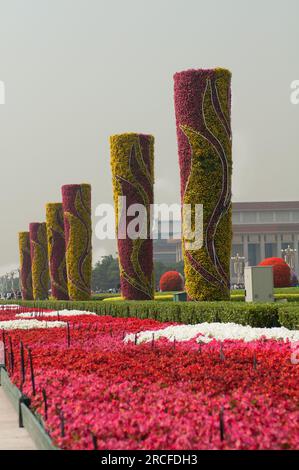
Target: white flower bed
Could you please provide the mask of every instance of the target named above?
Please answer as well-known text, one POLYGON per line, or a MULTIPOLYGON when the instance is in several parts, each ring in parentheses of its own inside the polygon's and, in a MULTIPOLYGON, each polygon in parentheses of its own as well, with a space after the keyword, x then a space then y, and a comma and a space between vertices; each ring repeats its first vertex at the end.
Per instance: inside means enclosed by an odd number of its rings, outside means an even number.
POLYGON ((0 304, 0 310, 20 309, 20 305, 14 304, 0 304))
POLYGON ((59 310, 61 311, 43 312, 36 312, 38 311, 30 312, 25 312, 17 314, 16 313, 16 317, 23 318, 33 318, 38 317, 36 318, 45 317, 56 317, 60 316, 69 317, 75 316, 92 315, 96 315, 95 313, 86 311, 76 310, 59 310))
MULTIPOLYGON (((299 341, 299 330, 289 330, 283 327, 271 328, 254 328, 250 326, 244 326, 233 323, 201 323, 203 324, 170 326, 163 329, 139 332, 137 336, 137 343, 148 342, 153 340, 153 334, 155 339, 166 338, 170 341, 187 341, 197 337, 197 342, 201 342, 208 343, 214 339, 222 341, 228 339, 243 340, 247 342, 264 337, 268 339, 289 340, 292 342, 299 341)), ((135 334, 127 334, 124 339, 125 342, 135 342, 135 334)))
POLYGON ((52 328, 57 328, 66 327, 67 323, 66 322, 58 321, 49 321, 51 322, 43 321, 33 320, 35 319, 31 320, 16 320, 4 321, 0 321, 0 330, 9 330, 22 329, 27 330, 31 329, 52 328))

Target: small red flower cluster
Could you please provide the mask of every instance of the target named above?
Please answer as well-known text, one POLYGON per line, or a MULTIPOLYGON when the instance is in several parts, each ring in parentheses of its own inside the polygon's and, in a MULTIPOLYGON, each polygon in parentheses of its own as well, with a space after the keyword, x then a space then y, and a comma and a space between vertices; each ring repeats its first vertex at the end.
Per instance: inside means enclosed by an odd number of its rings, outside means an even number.
MULTIPOLYGON (((249 342, 227 340, 222 343, 215 340, 207 344, 199 344, 195 341, 169 343, 166 339, 141 344, 125 343, 123 339, 126 333, 137 333, 143 330, 153 330, 161 328, 161 323, 151 320, 87 316, 59 317, 68 323, 68 327, 43 330, 23 330, 5 331, 8 370, 14 383, 31 399, 33 408, 41 417, 54 443, 63 449, 240 449, 299 449, 299 367, 291 363, 291 344, 280 341, 261 340, 249 342), (24 347, 25 380, 23 383, 20 350, 20 341, 24 347), (30 366, 28 348, 30 349, 33 361, 33 381, 30 366)), ((43 320, 53 321, 53 317, 44 317, 43 320)), ((14 315, 6 313, 6 319, 14 315)))

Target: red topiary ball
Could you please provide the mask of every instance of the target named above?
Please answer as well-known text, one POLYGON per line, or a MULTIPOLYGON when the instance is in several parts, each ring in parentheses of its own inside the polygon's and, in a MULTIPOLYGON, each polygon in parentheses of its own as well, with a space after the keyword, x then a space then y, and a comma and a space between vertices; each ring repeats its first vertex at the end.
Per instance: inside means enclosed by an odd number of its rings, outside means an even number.
POLYGON ((162 292, 169 291, 180 291, 184 289, 184 281, 183 277, 179 272, 175 271, 168 271, 161 276, 160 281, 160 289, 162 292))
POLYGON ((273 270, 274 283, 274 287, 290 287, 291 281, 291 271, 289 266, 288 265, 282 258, 273 257, 271 258, 267 258, 260 262, 259 266, 272 266, 273 270))

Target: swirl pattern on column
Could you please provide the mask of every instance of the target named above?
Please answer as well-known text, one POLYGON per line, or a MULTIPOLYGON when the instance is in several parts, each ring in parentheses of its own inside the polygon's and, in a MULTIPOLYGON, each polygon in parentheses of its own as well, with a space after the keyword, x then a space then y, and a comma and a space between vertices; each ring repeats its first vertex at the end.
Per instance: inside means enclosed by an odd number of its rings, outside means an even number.
POLYGON ((203 246, 195 250, 189 250, 184 235, 184 219, 182 240, 185 263, 186 291, 190 300, 222 300, 229 299, 230 280, 229 275, 230 256, 232 235, 231 206, 232 143, 230 121, 231 105, 230 72, 225 69, 212 69, 208 70, 190 70, 174 74, 174 92, 178 145, 181 183, 181 204, 191 204, 191 210, 194 220, 195 204, 203 204, 203 246))
POLYGON ((49 277, 48 254, 47 240, 46 223, 32 223, 29 225, 31 258, 32 268, 32 278, 33 296, 34 300, 44 300, 48 298, 49 284, 49 277))
MULTIPOLYGON (((154 298, 153 250, 153 241, 151 237, 151 215, 150 206, 153 202, 154 166, 154 137, 149 135, 130 133, 110 136, 111 162, 116 222, 116 231, 118 243, 121 288, 122 296, 129 300, 150 300, 154 298), (135 219, 135 215, 131 216, 124 211, 133 204, 142 204, 145 208, 146 220, 143 220, 143 227, 147 234, 143 237, 130 238, 127 233, 131 222, 135 219), (119 197, 126 197, 126 205, 120 215, 118 205, 119 197), (126 235, 125 239, 120 236, 120 224, 123 231, 126 235)), ((142 229, 137 224, 137 229, 142 229)))
POLYGON ((66 265, 65 252, 65 243, 64 220, 62 203, 48 203, 46 206, 46 218, 47 232, 48 246, 49 266, 51 289, 51 295, 54 299, 61 300, 68 300, 69 298, 68 294, 66 265))
POLYGON ((66 185, 62 187, 62 198, 64 217, 65 236, 66 244, 66 261, 68 288, 68 293, 70 300, 89 300, 91 291, 92 256, 92 243, 91 206, 91 186, 88 184, 74 184, 72 185, 66 185))
POLYGON ((19 245, 20 267, 20 276, 22 299, 25 300, 33 300, 32 281, 31 261, 30 246, 30 239, 29 232, 19 232, 19 245))

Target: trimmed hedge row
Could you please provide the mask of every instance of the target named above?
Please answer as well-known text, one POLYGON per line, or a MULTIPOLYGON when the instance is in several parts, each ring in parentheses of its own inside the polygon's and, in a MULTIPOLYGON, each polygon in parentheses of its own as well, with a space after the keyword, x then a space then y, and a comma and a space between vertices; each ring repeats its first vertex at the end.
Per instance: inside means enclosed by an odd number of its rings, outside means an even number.
POLYGON ((295 304, 289 305, 291 306, 284 304, 286 305, 281 305, 279 309, 279 321, 281 325, 289 329, 299 329, 299 305, 293 305, 295 304))
POLYGON ((93 300, 98 301, 102 300, 106 298, 119 297, 120 294, 118 293, 102 293, 100 294, 93 294, 90 300, 95 301, 93 300))
POLYGON ((69 302, 63 301, 21 301, 20 304, 24 306, 48 309, 69 309, 85 310, 94 312, 100 315, 110 315, 114 317, 127 317, 150 318, 165 322, 170 321, 193 324, 203 322, 233 322, 244 325, 249 325, 255 327, 274 327, 280 325, 279 318, 279 306, 276 304, 252 304, 241 302, 188 302, 158 301, 124 301, 120 302, 86 301, 69 302))
MULTIPOLYGON (((278 288, 274 288, 274 293, 277 294, 298 294, 299 296, 299 286, 297 287, 292 287, 278 288)), ((245 295, 245 289, 231 289, 231 295, 237 294, 241 294, 245 295)))
POLYGON ((162 301, 124 301, 120 302, 86 301, 56 301, 52 300, 40 301, 14 301, 0 301, 0 303, 17 303, 23 306, 40 308, 41 309, 66 309, 70 310, 74 309, 91 311, 100 315, 110 315, 114 317, 127 317, 152 318, 161 321, 172 321, 192 324, 203 322, 232 322, 244 325, 249 325, 253 327, 270 327, 283 326, 289 329, 299 329, 299 304, 277 303, 264 304, 260 303, 253 304, 241 302, 184 302, 162 301))
MULTIPOLYGON (((279 300, 286 300, 289 302, 299 302, 299 294, 297 293, 274 293, 274 299, 279 300)), ((232 293, 230 299, 232 301, 245 301, 245 294, 238 294, 232 293)))

